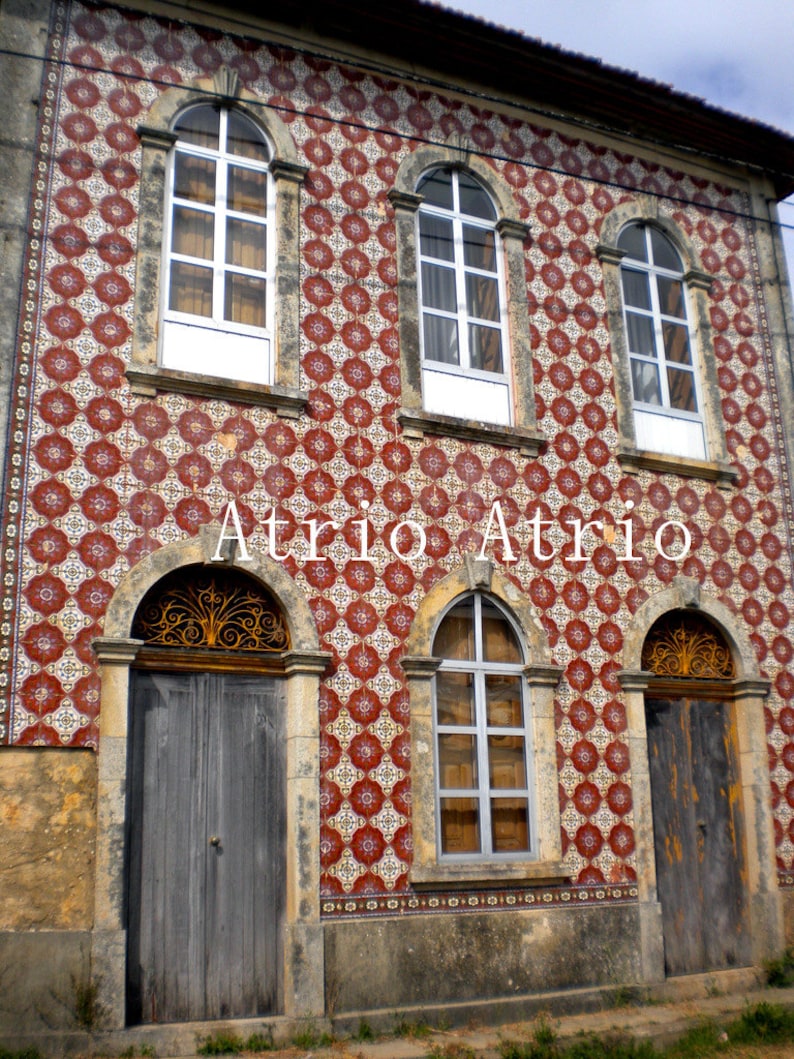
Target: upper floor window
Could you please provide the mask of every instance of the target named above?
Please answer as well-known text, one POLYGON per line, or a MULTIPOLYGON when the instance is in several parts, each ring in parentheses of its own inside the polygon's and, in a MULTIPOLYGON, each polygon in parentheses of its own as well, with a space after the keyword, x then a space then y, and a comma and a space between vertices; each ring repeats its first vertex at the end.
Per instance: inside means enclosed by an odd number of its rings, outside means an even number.
POLYGON ((621 262, 621 290, 632 387, 636 441, 638 449, 706 459, 706 442, 694 336, 691 325, 684 266, 678 251, 667 237, 653 225, 634 222, 625 226, 618 235, 617 248, 624 253, 621 262))
POLYGON ((273 191, 268 168, 272 152, 262 132, 252 120, 236 110, 216 105, 199 105, 182 112, 172 128, 177 137, 171 156, 167 195, 166 270, 164 293, 161 362, 164 367, 258 383, 273 382, 273 191))
POLYGON ((467 172, 439 167, 424 175, 415 189, 422 199, 418 212, 418 275, 421 327, 423 407, 426 411, 505 425, 513 423, 508 367, 507 314, 503 256, 497 226, 497 214, 493 201, 478 181, 467 172))
POLYGON ((437 830, 440 859, 464 860, 503 859, 524 860, 538 852, 533 823, 530 717, 524 679, 524 654, 516 629, 506 613, 485 595, 476 592, 456 601, 442 620, 434 639, 433 654, 442 659, 435 675, 435 732, 437 771, 437 830))

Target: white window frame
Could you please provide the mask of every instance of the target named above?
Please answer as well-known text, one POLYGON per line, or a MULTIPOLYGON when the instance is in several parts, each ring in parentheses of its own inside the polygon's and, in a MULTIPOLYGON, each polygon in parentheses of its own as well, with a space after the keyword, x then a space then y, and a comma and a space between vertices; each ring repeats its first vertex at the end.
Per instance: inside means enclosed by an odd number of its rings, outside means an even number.
POLYGON ((459 606, 473 599, 473 620, 475 639, 475 658, 471 660, 443 659, 438 666, 433 682, 433 738, 435 769, 435 797, 437 856, 440 863, 518 862, 532 859, 538 856, 538 836, 532 731, 533 725, 531 698, 525 677, 525 650, 520 629, 508 612, 491 597, 475 591, 461 596, 446 609, 438 627, 459 606), (480 852, 450 853, 442 851, 441 802, 443 798, 461 798, 479 801, 480 852), (441 785, 439 737, 445 734, 465 734, 475 736, 477 741, 477 763, 478 785, 471 788, 446 788, 441 785), (439 674, 445 672, 469 674, 473 676, 474 726, 439 725, 436 686, 439 674), (494 795, 500 798, 526 799, 527 809, 528 848, 511 852, 493 852, 491 800, 494 795), (525 769, 525 786, 521 788, 492 788, 490 784, 488 735, 521 737, 524 741, 525 769), (522 710, 522 726, 488 726, 485 677, 490 674, 516 676, 519 681, 522 710), (483 647, 482 605, 485 600, 507 621, 522 654, 522 661, 518 663, 485 662, 483 647))
MULTIPOLYGON (((166 189, 165 231, 163 243, 162 326, 159 363, 166 368, 269 385, 274 382, 274 275, 276 234, 274 184, 269 163, 261 163, 221 148, 211 149, 177 139, 169 156, 166 189), (213 269, 212 316, 207 317, 171 309, 169 304, 172 261, 213 269), (214 251, 212 261, 175 253, 172 248, 174 206, 181 206, 214 215, 214 251), (225 277, 228 272, 265 280, 265 328, 224 319, 225 277), (260 224, 266 229, 266 271, 226 263, 226 223, 228 218, 236 218, 260 224), (212 160, 216 166, 216 199, 213 205, 176 197, 174 187, 177 155, 188 155, 212 160), (266 178, 266 206, 264 216, 227 209, 228 174, 230 166, 264 173, 266 178)), ((188 110, 211 106, 220 112, 219 145, 226 146, 229 115, 234 108, 202 103, 188 110)), ((263 144, 271 160, 274 151, 264 132, 257 126, 263 144)), ((189 111, 182 110, 179 119, 189 111)))
POLYGON ((683 266, 677 271, 654 264, 651 230, 668 243, 680 261, 680 252, 664 232, 654 225, 640 221, 631 221, 620 233, 631 227, 642 228, 648 261, 642 261, 625 254, 620 261, 620 288, 624 330, 629 361, 629 379, 631 387, 635 430, 638 448, 700 459, 707 459, 707 442, 702 389, 699 369, 697 336, 693 325, 694 309, 683 266), (651 364, 658 370, 661 404, 640 401, 635 397, 632 366, 634 362, 651 364), (691 373, 697 411, 691 412, 671 406, 667 367, 691 373), (656 356, 652 357, 634 352, 629 348, 629 313, 652 320, 656 356), (686 327, 691 361, 689 365, 667 360, 664 347, 663 328, 665 323, 686 327), (662 312, 658 290, 657 277, 673 280, 681 284, 685 318, 675 317, 662 312), (624 278, 627 271, 647 275, 651 302, 651 310, 628 305, 625 293, 624 278))
MULTIPOLYGON (((492 198, 476 177, 467 171, 469 178, 477 183, 491 204, 495 215, 492 221, 464 213, 460 210, 459 171, 451 168, 453 200, 453 209, 422 202, 416 215, 417 280, 419 308, 419 330, 423 383, 423 407, 426 411, 512 426, 514 421, 510 374, 510 350, 507 302, 502 243, 498 229, 498 212, 492 198), (424 321, 426 316, 455 320, 457 324, 459 365, 429 358, 425 343, 424 321), (499 331, 502 351, 502 373, 472 368, 469 338, 469 324, 480 325, 499 331), (422 281, 423 263, 454 271, 457 312, 426 306, 422 281), (499 322, 470 316, 467 309, 466 274, 496 278, 498 294, 499 322), (452 262, 423 254, 420 229, 422 216, 434 216, 452 222, 454 258, 452 262), (463 225, 493 233, 496 271, 486 271, 464 263, 463 225)), ((435 170, 423 174, 423 179, 435 170)))

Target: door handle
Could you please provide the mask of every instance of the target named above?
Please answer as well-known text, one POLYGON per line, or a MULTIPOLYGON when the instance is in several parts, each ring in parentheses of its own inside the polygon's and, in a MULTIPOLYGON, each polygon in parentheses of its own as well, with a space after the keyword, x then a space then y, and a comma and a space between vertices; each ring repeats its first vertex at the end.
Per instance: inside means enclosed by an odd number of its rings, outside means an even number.
POLYGON ((221 840, 219 836, 212 835, 209 840, 209 845, 215 847, 219 847, 221 844, 221 840))

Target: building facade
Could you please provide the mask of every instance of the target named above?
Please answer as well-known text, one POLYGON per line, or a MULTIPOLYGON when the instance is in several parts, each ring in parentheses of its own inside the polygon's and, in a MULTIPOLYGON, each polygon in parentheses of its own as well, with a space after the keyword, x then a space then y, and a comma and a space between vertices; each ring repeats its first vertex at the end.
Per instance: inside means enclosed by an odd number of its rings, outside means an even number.
POLYGON ((289 6, 265 17, 247 6, 57 3, 8 3, 0 17, 9 115, 1 379, 6 438, 3 530, 0 976, 9 1033, 74 1026, 77 996, 92 996, 101 1027, 263 1015, 290 1018, 525 999, 552 991, 660 983, 667 977, 756 966, 783 947, 794 876, 793 793, 790 311, 774 203, 794 189, 794 143, 783 135, 584 59, 425 4, 289 6))

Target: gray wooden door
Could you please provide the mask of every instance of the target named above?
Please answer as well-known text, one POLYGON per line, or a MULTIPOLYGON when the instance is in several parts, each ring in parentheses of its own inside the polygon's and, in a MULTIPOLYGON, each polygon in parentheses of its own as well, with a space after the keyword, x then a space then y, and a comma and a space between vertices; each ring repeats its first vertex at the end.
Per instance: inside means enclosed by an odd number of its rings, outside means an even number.
POLYGON ((730 727, 730 702, 690 699, 645 699, 654 824, 658 895, 662 906, 666 971, 669 976, 747 965, 751 962, 747 913, 745 859, 741 810, 730 727))
POLYGON ((128 1022, 160 1022, 248 1016, 279 1012, 284 896, 284 754, 282 681, 269 676, 216 673, 163 673, 135 671, 131 674, 130 755, 127 821, 128 1022))

